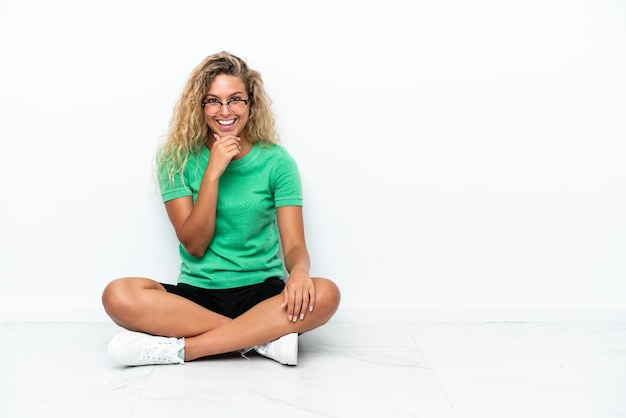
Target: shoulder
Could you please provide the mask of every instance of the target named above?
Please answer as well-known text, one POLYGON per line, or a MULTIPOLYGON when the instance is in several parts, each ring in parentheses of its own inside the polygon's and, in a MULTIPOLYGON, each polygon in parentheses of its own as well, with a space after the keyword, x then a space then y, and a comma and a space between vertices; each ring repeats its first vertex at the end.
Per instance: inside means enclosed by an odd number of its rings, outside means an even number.
POLYGON ((159 149, 157 152, 157 160, 169 163, 185 163, 192 160, 196 161, 204 158, 208 158, 208 149, 204 147, 197 151, 185 150, 180 151, 173 149, 159 149))
POLYGON ((259 144, 259 153, 263 155, 266 158, 280 161, 281 160, 288 160, 293 161, 294 159, 283 145, 277 144, 259 144))
POLYGON ((286 152, 286 150, 281 144, 267 143, 259 143, 255 145, 259 148, 260 153, 261 152, 269 155, 271 154, 275 154, 279 153, 286 152))

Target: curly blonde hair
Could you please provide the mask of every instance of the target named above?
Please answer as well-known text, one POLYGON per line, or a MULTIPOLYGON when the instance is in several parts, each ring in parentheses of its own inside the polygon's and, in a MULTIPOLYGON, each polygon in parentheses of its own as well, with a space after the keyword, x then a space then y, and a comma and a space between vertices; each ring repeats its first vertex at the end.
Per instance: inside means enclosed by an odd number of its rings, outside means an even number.
POLYGON ((182 174, 190 153, 198 153, 205 144, 212 133, 206 123, 204 111, 201 104, 209 90, 210 85, 218 75, 228 75, 240 78, 244 84, 250 99, 248 121, 244 129, 247 139, 254 144, 272 144, 280 142, 275 127, 275 120, 271 108, 271 100, 265 91, 260 73, 250 68, 244 60, 226 51, 222 51, 207 57, 193 70, 174 109, 165 140, 159 147, 156 158, 157 172, 171 180, 177 175, 182 174))

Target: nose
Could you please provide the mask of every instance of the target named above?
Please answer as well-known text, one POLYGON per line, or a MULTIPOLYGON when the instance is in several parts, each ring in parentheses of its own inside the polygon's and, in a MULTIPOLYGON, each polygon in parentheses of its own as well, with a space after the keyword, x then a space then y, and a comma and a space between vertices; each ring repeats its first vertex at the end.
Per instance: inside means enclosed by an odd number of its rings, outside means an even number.
POLYGON ((221 103, 220 112, 220 114, 224 115, 228 115, 232 113, 230 109, 228 101, 224 103, 221 103))

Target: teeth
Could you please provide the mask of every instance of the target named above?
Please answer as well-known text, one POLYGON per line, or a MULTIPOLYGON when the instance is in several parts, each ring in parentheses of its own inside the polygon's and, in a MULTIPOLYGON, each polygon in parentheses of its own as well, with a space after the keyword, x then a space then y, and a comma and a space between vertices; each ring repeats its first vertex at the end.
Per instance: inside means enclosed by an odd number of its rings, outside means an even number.
POLYGON ((221 120, 217 120, 217 123, 221 125, 230 125, 234 123, 235 122, 234 118, 233 120, 227 120, 229 121, 221 120))

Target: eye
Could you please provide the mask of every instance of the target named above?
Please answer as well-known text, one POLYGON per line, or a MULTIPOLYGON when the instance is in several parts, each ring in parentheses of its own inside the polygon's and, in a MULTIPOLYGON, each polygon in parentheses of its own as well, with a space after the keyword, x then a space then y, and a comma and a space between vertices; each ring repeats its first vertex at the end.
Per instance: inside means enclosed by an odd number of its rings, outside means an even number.
POLYGON ((229 101, 232 102, 237 102, 243 100, 239 97, 234 97, 229 101))
POLYGON ((203 102, 207 104, 210 103, 220 103, 216 100, 218 99, 212 98, 210 98, 206 100, 203 102))

